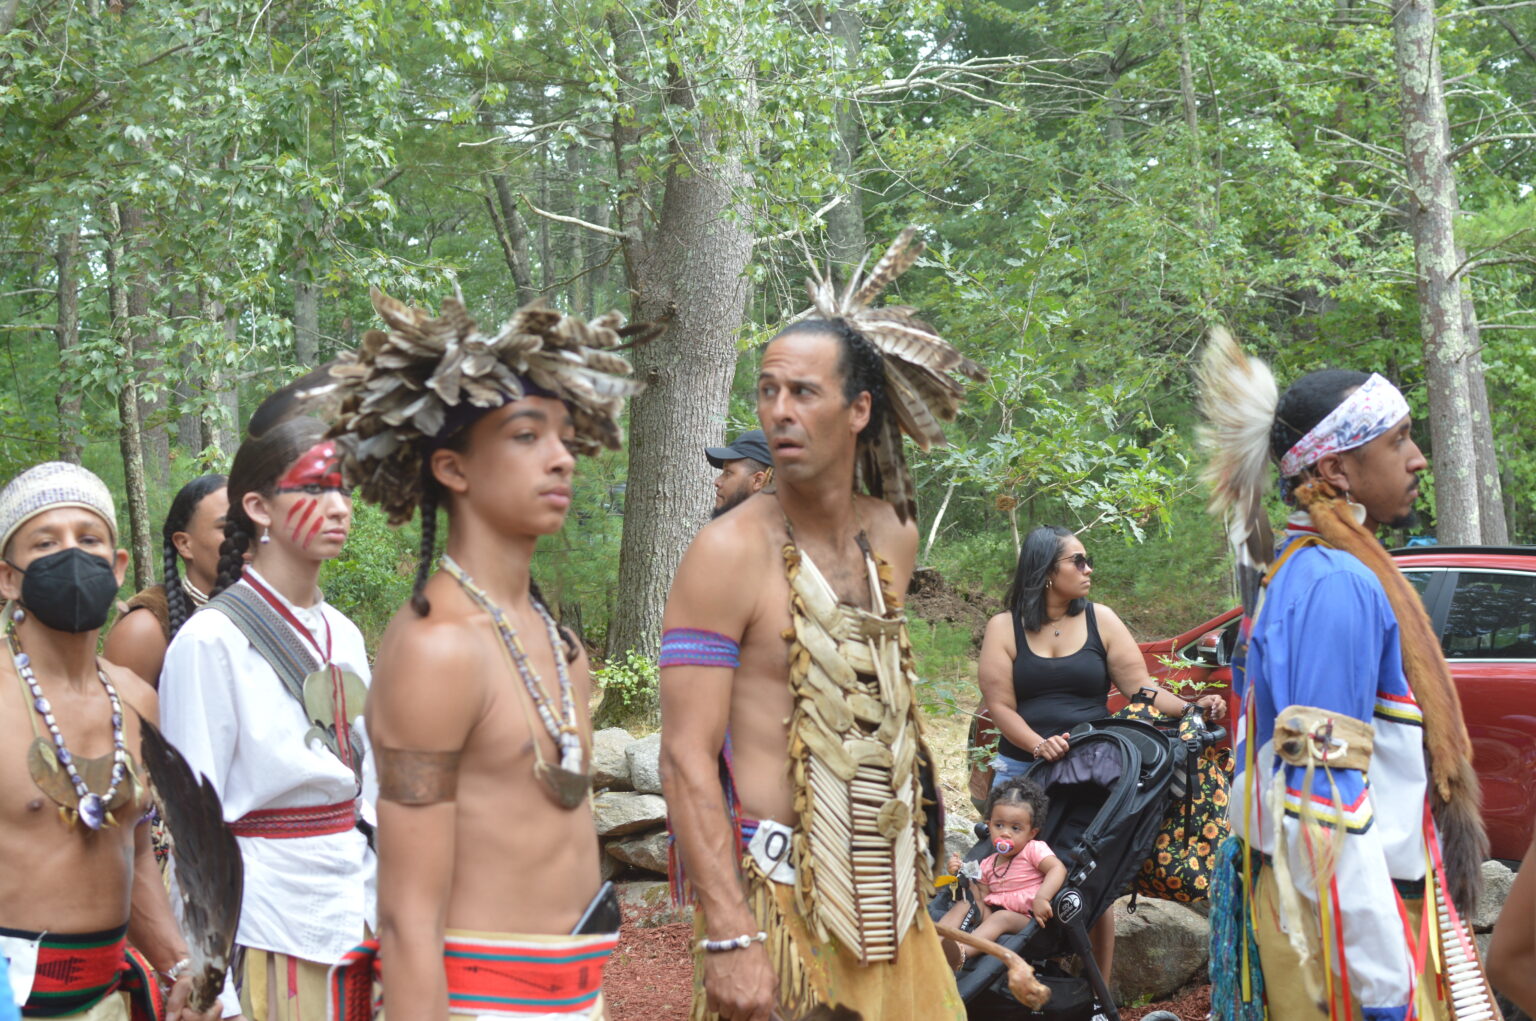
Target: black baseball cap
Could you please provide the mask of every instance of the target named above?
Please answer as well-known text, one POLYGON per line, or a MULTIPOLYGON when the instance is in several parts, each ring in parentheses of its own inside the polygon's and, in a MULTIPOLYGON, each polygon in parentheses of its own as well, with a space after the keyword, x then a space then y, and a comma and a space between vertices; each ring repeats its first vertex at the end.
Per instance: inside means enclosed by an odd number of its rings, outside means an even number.
POLYGON ((750 459, 767 466, 772 466, 772 456, 763 430, 751 430, 741 434, 731 445, 720 447, 706 447, 705 452, 706 458, 713 467, 723 469, 725 462, 742 459, 750 459))

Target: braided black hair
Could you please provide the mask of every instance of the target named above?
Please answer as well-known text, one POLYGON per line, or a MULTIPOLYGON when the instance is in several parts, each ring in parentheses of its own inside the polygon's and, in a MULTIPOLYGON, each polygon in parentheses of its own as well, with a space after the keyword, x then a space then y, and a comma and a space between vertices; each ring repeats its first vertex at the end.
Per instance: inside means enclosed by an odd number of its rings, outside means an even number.
POLYGON ((990 821, 993 808, 1000 804, 1009 805, 1024 805, 1031 809, 1031 825, 1038 829, 1043 825, 1049 805, 1049 799, 1042 788, 1034 782, 1025 778, 1015 778, 993 787, 986 800, 983 813, 985 821, 990 821))
POLYGON ((857 438, 862 442, 873 439, 878 433, 888 411, 887 404, 884 361, 878 350, 851 324, 842 318, 824 319, 803 319, 791 324, 773 339, 796 333, 813 333, 831 336, 839 342, 839 370, 842 377, 844 401, 851 403, 861 392, 868 392, 871 398, 870 419, 857 438))
POLYGON ((229 479, 221 474, 211 474, 194 478, 181 488, 172 502, 162 529, 163 553, 163 585, 167 602, 170 634, 174 636, 192 612, 187 595, 180 584, 180 557, 173 540, 174 534, 187 531, 193 517, 204 498, 226 486, 229 479))
POLYGON ((328 426, 318 418, 299 417, 281 422, 258 436, 248 436, 242 443, 235 456, 228 479, 229 506, 215 587, 209 595, 216 595, 239 579, 244 569, 244 557, 255 538, 256 527, 243 506, 244 495, 253 492, 270 497, 277 480, 301 455, 323 439, 328 426))

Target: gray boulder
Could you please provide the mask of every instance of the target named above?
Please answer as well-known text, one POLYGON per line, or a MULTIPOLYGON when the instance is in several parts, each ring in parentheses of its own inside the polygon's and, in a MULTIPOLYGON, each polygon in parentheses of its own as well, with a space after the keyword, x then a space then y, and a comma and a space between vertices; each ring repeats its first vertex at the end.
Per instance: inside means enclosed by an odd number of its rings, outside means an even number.
POLYGON ((692 917, 692 908, 688 906, 677 907, 673 904, 668 883, 660 881, 634 881, 615 884, 625 922, 641 927, 648 927, 690 921, 692 917))
POLYGON ((630 782, 635 790, 643 793, 662 794, 660 770, 660 755, 661 735, 657 733, 635 741, 628 745, 626 751, 630 782))
POLYGON ((1127 912, 1128 898, 1123 898, 1114 905, 1116 938, 1111 986, 1118 1003, 1146 1002, 1165 998, 1197 976, 1203 976, 1209 959, 1207 921, 1200 914, 1179 903, 1139 898, 1135 914, 1127 912))
POLYGON ((633 736, 622 728, 608 728, 594 732, 592 742, 593 786, 598 789, 626 790, 631 788, 630 773, 626 748, 635 741, 633 736))
POLYGON ((667 875, 669 839, 666 830, 653 831, 609 842, 606 846, 607 854, 618 861, 644 870, 662 875, 667 875))
POLYGON ((656 828, 666 821, 666 804, 663 798, 652 794, 625 792, 605 792, 595 795, 592 801, 593 814, 597 832, 600 837, 621 836, 656 828))
POLYGON ((1481 867, 1483 886, 1483 892, 1472 921, 1474 932, 1490 932, 1499 915, 1508 896, 1514 880, 1514 872, 1498 860, 1484 861, 1481 867))

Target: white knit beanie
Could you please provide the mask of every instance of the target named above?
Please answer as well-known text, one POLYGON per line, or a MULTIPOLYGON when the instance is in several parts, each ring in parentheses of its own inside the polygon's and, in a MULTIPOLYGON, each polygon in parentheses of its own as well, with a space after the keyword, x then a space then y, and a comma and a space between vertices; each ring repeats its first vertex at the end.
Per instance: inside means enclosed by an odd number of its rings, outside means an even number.
POLYGON ((93 473, 79 465, 56 461, 39 464, 18 475, 0 491, 0 555, 14 535, 28 520, 46 511, 62 507, 78 507, 98 513, 107 523, 113 545, 118 541, 114 503, 108 487, 93 473))

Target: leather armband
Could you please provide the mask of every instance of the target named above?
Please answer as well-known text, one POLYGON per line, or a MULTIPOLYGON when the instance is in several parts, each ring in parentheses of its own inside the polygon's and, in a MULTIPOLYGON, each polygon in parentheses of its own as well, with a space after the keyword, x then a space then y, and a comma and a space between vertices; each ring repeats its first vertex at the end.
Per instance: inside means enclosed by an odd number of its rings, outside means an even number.
POLYGON ((428 805, 455 801, 461 751, 423 751, 374 746, 381 799, 404 805, 428 805))

